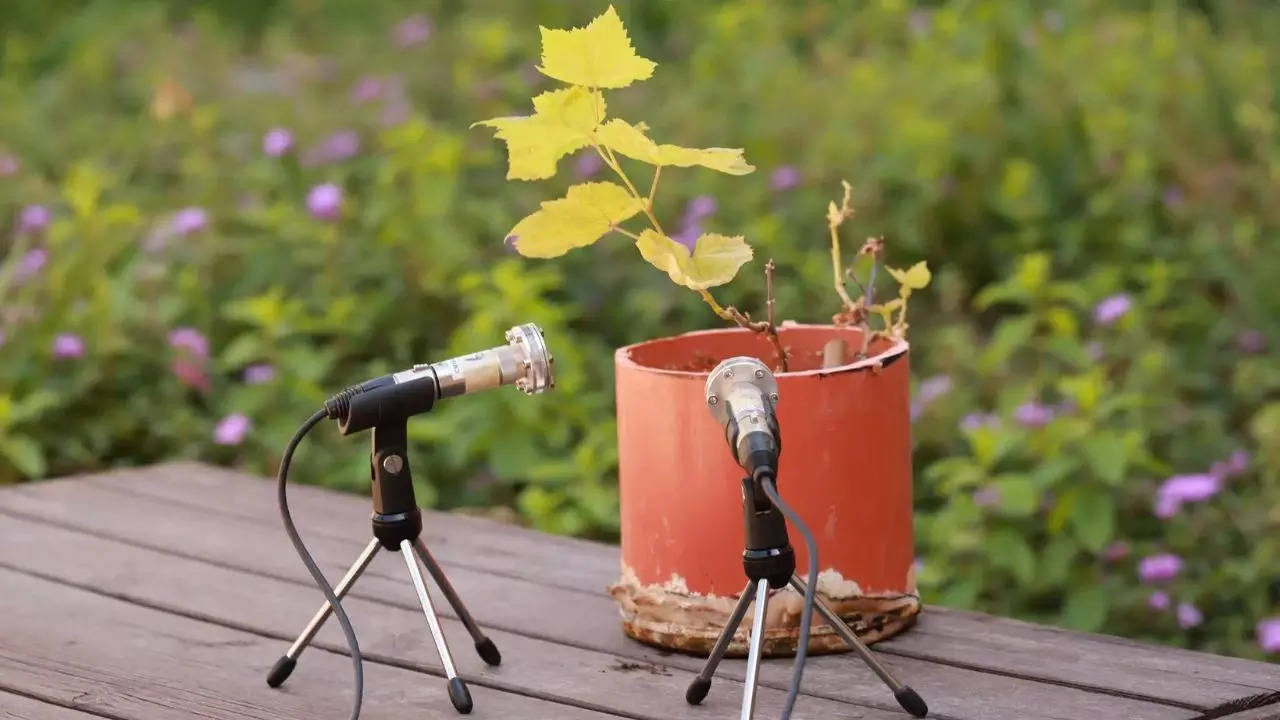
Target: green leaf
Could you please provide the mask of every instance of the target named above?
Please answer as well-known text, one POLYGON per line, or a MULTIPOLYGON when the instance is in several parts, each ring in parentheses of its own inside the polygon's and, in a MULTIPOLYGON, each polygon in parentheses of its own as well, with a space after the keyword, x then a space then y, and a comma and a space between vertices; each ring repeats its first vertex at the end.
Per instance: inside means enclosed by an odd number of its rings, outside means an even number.
POLYGON ((887 267, 885 268, 895 280, 901 285, 914 290, 922 289, 928 285, 931 279, 931 274, 925 261, 920 261, 905 271, 887 267))
POLYGON ((1019 585, 1031 584, 1035 574, 1035 557, 1028 543, 1021 534, 1009 528, 997 528, 988 536, 987 549, 991 564, 996 567, 1010 571, 1019 585))
POLYGON ((711 233, 699 236, 692 254, 686 246, 650 229, 645 229, 636 244, 643 257, 654 266, 668 273, 673 282, 699 291, 731 281, 741 266, 752 258, 752 251, 741 236, 727 236, 711 233))
POLYGON ((1058 587, 1066 582, 1074 560, 1078 553, 1078 549, 1074 541, 1065 536, 1059 536, 1052 539, 1042 554, 1038 566, 1038 584, 1043 587, 1058 587))
POLYGON ((570 187, 564 198, 542 202, 540 209, 520 221, 508 234, 508 239, 519 253, 527 257, 547 258, 560 256, 572 249, 592 244, 619 223, 633 216, 643 209, 643 202, 618 185, 606 182, 580 184, 570 187))
POLYGON ((542 44, 542 64, 537 70, 549 77, 574 85, 602 88, 621 88, 650 77, 657 64, 636 54, 620 17, 610 4, 609 8, 585 27, 566 30, 541 28, 542 44))
POLYGON ((1092 436, 1085 441, 1084 448, 1085 456, 1093 472, 1100 478, 1112 485, 1117 485, 1123 480, 1127 464, 1126 448, 1120 438, 1113 433, 1106 432, 1092 436))
POLYGON ((999 509, 1006 515, 1025 517, 1034 513, 1039 505, 1040 494, 1028 476, 1011 474, 1001 476, 992 481, 992 486, 998 490, 1000 499, 999 509))
POLYGON ((1069 594, 1062 613, 1062 622, 1069 627, 1083 631, 1095 631, 1101 628, 1106 619, 1109 610, 1107 594, 1101 585, 1087 585, 1074 588, 1069 594))
POLYGON ((1083 485, 1077 492, 1071 515, 1071 522, 1076 536, 1084 546, 1094 552, 1100 551, 1114 534, 1116 515, 1115 502, 1110 492, 1104 488, 1083 485))
POLYGON ((0 438, 0 451, 21 474, 29 478, 40 478, 46 473, 46 463, 43 450, 34 439, 25 435, 15 434, 0 438))
POLYGON ((508 151, 508 179, 531 180, 548 178, 555 175, 557 161, 567 154, 592 144, 592 131, 604 120, 606 105, 600 92, 579 87, 573 87, 541 93, 533 99, 535 115, 494 118, 472 124, 496 128, 496 136, 506 143, 508 151))

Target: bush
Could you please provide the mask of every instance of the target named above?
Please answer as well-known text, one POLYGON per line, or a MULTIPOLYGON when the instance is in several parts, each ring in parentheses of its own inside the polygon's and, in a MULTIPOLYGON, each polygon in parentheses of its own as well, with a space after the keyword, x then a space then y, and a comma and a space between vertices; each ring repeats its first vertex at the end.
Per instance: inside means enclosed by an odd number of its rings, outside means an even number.
MULTIPOLYGON (((1046 13, 992 0, 921 5, 885 0, 858 7, 752 1, 619 6, 638 47, 660 63, 653 80, 611 98, 619 115, 644 117, 660 135, 743 146, 761 172, 743 179, 691 172, 664 214, 705 193, 724 200, 696 224, 747 235, 761 259, 777 260, 779 317, 822 322, 839 308, 829 288, 824 210, 846 176, 855 184, 854 232, 886 235, 895 267, 927 258, 936 282, 913 303, 919 575, 925 599, 1242 655, 1261 656, 1259 621, 1280 614, 1280 407, 1279 318, 1280 138, 1276 120, 1280 11, 1265 3, 1218 5, 1074 0, 1046 13)), ((163 3, 15 3, 4 6, 0 100, 0 218, 6 225, 0 292, 0 472, 3 482, 185 455, 270 473, 292 429, 330 392, 367 375, 500 343, 505 327, 532 319, 544 327, 560 368, 558 391, 531 401, 508 391, 449 405, 412 425, 421 499, 440 506, 509 505, 539 529, 607 538, 617 534, 611 348, 708 324, 705 306, 632 257, 629 242, 604 242, 550 264, 522 261, 501 244, 507 228, 560 188, 507 185, 502 148, 469 124, 519 107, 545 81, 526 64, 537 52, 536 25, 579 25, 600 10, 556 3, 470 3, 405 18, 392 3, 218 3, 174 9, 163 3)), ((300 454, 298 478, 358 490, 368 477, 363 449, 321 433, 300 454)), ((750 310, 764 299, 758 262, 725 289, 725 300, 750 310)), ((600 170, 582 156, 566 160, 579 180, 600 170)))

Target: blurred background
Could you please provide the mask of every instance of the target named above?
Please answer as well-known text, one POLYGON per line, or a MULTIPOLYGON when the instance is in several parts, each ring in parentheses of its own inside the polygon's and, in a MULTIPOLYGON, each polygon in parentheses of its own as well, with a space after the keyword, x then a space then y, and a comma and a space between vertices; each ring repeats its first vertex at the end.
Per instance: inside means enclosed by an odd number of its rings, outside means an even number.
MULTIPOLYGON (((692 169, 665 176, 657 213, 673 225, 746 236, 757 257, 719 297, 749 310, 763 306, 762 259, 776 259, 779 318, 825 323, 840 306, 831 288, 825 206, 849 179, 858 211, 845 247, 884 234, 891 266, 927 260, 936 279, 911 302, 918 573, 924 600, 1243 656, 1280 658, 1280 88, 1280 7, 1272 3, 1151 0, 740 2, 616 2, 640 53, 660 63, 653 80, 610 94, 610 114, 647 123, 660 139, 692 146, 742 146, 759 171, 743 178, 692 169)), ((540 322, 558 359, 561 384, 535 402, 505 391, 450 404, 411 425, 421 501, 437 507, 469 507, 548 531, 611 540, 618 534, 612 350, 621 345, 718 324, 694 294, 673 285, 618 235, 555 261, 522 260, 502 244, 510 225, 569 184, 602 172, 589 155, 566 158, 555 181, 508 184, 504 148, 473 121, 529 111, 530 96, 555 85, 536 72, 540 26, 580 26, 605 8, 604 1, 227 0, 223 2, 5 0, 0 22, 0 484, 174 458, 196 458, 270 475, 293 429, 331 392, 376 373, 498 344, 511 324, 540 322)), ((354 491, 368 483, 365 446, 327 431, 308 441, 294 478, 354 491)))

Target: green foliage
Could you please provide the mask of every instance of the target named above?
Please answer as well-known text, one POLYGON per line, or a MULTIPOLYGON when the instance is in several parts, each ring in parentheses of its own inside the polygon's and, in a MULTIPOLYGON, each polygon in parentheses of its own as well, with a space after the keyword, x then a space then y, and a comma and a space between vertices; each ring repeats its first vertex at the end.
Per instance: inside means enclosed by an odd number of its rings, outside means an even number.
MULTIPOLYGON (((1052 12, 1002 1, 795 3, 744 1, 618 4, 636 46, 663 64, 650 80, 609 96, 609 111, 690 139, 733 138, 764 171, 747 177, 692 171, 652 205, 655 216, 678 217, 704 195, 718 197, 714 224, 741 229, 762 256, 776 258, 779 319, 824 320, 833 305, 822 210, 842 177, 854 181, 852 231, 886 236, 895 269, 929 258, 930 292, 912 294, 918 573, 925 600, 1255 657, 1254 623, 1280 614, 1280 329, 1277 78, 1280 74, 1280 9, 1263 3, 1061 1, 1052 12), (1204 611, 1204 624, 1180 629, 1174 612, 1150 609, 1140 558, 1165 551, 1183 557, 1182 573, 1159 587, 1204 611), (1240 450, 1250 457, 1222 470, 1222 491, 1161 518, 1153 512, 1166 477, 1207 472, 1240 450)), ((436 32, 418 45, 395 42, 400 9, 383 2, 279 0, 240 18, 199 4, 20 2, 0 6, 0 152, 21 166, 0 176, 0 480, 9 481, 186 455, 270 473, 289 434, 329 392, 365 376, 498 343, 505 327, 532 319, 544 327, 561 373, 557 390, 535 401, 499 391, 448 405, 411 425, 424 500, 443 506, 509 505, 538 528, 606 538, 618 532, 611 354, 615 346, 708 325, 700 299, 637 262, 629 244, 600 242, 548 264, 523 260, 501 244, 509 229, 541 201, 568 193, 506 182, 502 151, 467 126, 563 88, 528 67, 541 49, 533 26, 580 26, 603 8, 547 1, 429 5, 436 32), (309 215, 305 196, 320 183, 337 183, 345 195, 336 221, 309 215), (194 374, 176 363, 195 359, 168 339, 176 327, 198 328, 210 348, 194 374), (261 136, 275 125, 293 128, 299 149, 278 159, 261 153, 261 136), (316 148, 341 129, 355 130, 363 148, 351 157, 326 159, 316 148), (218 421, 239 412, 254 425, 238 445, 213 442, 218 421), (49 205, 53 220, 40 234, 15 232, 24 206, 49 205), (207 210, 207 228, 175 235, 171 217, 190 205, 207 210), (83 338, 83 357, 56 357, 52 347, 63 332, 83 338), (376 99, 364 103, 352 89, 367 74, 382 82, 376 99), (245 369, 266 362, 276 369, 270 382, 246 383, 245 369), (30 249, 47 250, 43 268, 22 270, 30 249)), ((299 453, 298 478, 357 490, 368 481, 364 447, 324 428, 299 453)), ((765 281, 751 272, 723 289, 727 302, 762 308, 765 281)), ((651 163, 663 153, 617 129, 613 152, 651 163)), ((559 162, 581 182, 600 181, 579 149, 559 162)), ((609 86, 616 78, 582 79, 570 63, 553 73, 573 84, 609 86)), ((899 290, 882 276, 875 289, 882 302, 899 290)))

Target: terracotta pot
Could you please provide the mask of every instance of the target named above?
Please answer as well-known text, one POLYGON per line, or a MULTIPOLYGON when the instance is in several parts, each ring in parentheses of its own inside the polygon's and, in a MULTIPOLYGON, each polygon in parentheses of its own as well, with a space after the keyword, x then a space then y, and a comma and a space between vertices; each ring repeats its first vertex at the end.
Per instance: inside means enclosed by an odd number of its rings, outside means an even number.
MULTIPOLYGON (((740 560, 744 546, 740 490, 741 471, 732 458, 721 429, 704 405, 703 388, 710 370, 725 357, 750 354, 773 365, 773 349, 764 337, 738 328, 691 333, 620 348, 615 355, 620 474, 622 577, 610 590, 620 604, 625 633, 638 640, 664 648, 707 654, 746 583, 740 560)), ((833 337, 845 337, 848 359, 862 346, 859 329, 791 325, 780 328, 781 341, 791 354, 791 372, 777 374, 782 445, 778 481, 781 493, 807 521, 819 543, 819 592, 869 643, 896 633, 913 623, 920 607, 914 577, 907 343, 876 340, 866 360, 821 370, 822 347, 833 337)), ((774 592, 768 608, 765 651, 771 654, 794 653, 802 598, 789 588, 774 592)), ((811 647, 812 652, 845 650, 843 643, 815 617, 811 647)), ((801 574, 808 566, 800 534, 789 529, 801 574)), ((729 652, 743 654, 749 615, 729 652)))

